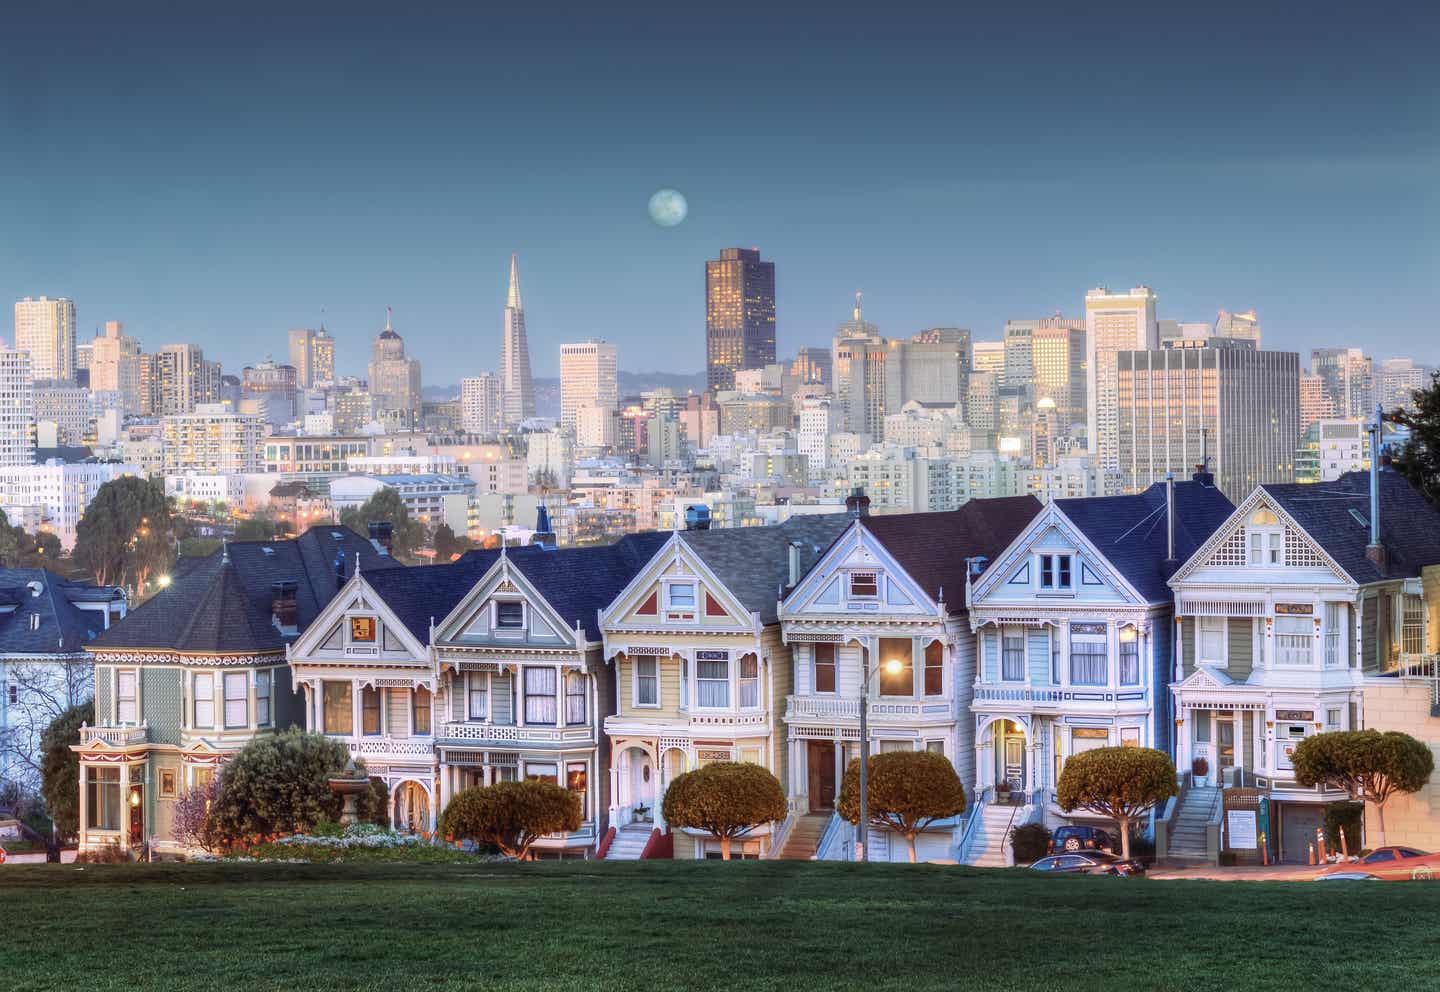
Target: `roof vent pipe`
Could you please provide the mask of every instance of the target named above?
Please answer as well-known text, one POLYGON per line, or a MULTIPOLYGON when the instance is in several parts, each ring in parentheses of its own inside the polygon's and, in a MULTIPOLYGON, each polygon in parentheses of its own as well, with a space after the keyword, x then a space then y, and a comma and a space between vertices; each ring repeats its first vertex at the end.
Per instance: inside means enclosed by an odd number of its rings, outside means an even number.
POLYGON ((1165 479, 1166 493, 1167 561, 1174 562, 1176 557, 1175 544, 1175 485, 1173 472, 1167 471, 1165 479))
POLYGON ((1370 478, 1369 482, 1370 522, 1370 539, 1365 554, 1382 572, 1386 569, 1387 559, 1386 551, 1381 542, 1379 483, 1381 439, 1383 428, 1383 407, 1377 403, 1374 422, 1367 428, 1370 434, 1370 478))

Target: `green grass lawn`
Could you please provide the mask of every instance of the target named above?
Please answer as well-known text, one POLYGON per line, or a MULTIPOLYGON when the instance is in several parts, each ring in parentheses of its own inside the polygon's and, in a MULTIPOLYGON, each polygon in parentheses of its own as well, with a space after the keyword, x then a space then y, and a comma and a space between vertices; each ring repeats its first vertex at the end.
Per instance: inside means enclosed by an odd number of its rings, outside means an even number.
POLYGON ((15 990, 165 989, 174 990, 461 989, 868 989, 1073 989, 1336 990, 1440 988, 1440 885, 1417 883, 1256 883, 1060 877, 950 867, 757 862, 567 863, 515 865, 289 865, 7 866, 0 869, 0 988, 15 990))

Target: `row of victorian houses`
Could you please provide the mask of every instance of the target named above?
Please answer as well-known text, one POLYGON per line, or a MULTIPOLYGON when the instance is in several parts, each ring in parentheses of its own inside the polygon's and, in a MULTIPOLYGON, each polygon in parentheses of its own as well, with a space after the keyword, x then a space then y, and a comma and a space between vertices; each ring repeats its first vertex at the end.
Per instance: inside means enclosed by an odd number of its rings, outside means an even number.
MULTIPOLYGON (((1304 857, 1303 839, 1333 795, 1295 785, 1288 755, 1305 735, 1362 725, 1365 684, 1436 652, 1440 598, 1440 516, 1396 474, 1352 475, 1318 486, 1261 486, 1236 508, 1203 472, 1129 496, 1037 502, 1029 497, 971 501, 956 512, 869 516, 859 493, 843 514, 796 516, 775 527, 634 534, 606 547, 556 550, 544 539, 529 547, 470 552, 452 564, 403 568, 386 553, 383 528, 368 541, 344 528, 319 526, 292 540, 235 543, 178 571, 170 587, 86 644, 95 661, 96 726, 81 731, 82 848, 117 843, 179 853, 170 837, 173 803, 249 740, 295 724, 339 738, 387 787, 395 825, 424 831, 459 789, 513 779, 545 779, 577 793, 585 815, 579 831, 541 841, 550 855, 632 857, 661 848, 677 857, 713 857, 718 849, 704 836, 667 828, 660 810, 667 784, 683 772, 720 759, 754 762, 774 772, 790 797, 787 820, 755 830, 741 845, 745 856, 848 857, 851 833, 833 812, 844 767, 857 754, 863 694, 872 751, 927 749, 947 756, 972 795, 970 816, 937 824, 920 840, 921 857, 985 862, 1001 855, 1004 830, 1027 819, 1062 824, 1054 787, 1068 757, 1098 746, 1145 746, 1171 753, 1193 792, 1239 785, 1267 790, 1283 857, 1304 857)), ((893 856, 882 831, 869 856, 893 856)))

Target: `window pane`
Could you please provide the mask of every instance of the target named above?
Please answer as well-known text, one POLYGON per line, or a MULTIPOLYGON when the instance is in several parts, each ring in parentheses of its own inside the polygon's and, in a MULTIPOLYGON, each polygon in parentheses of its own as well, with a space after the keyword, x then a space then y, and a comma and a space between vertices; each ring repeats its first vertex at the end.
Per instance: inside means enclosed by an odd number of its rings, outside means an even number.
POLYGON ((658 662, 653 658, 640 658, 635 660, 636 684, 636 701, 638 705, 654 706, 658 704, 657 666, 658 662))
POLYGON ((362 690, 362 733, 368 735, 377 735, 381 733, 381 695, 378 689, 367 687, 362 690))
POLYGON ((248 676, 243 673, 225 673, 223 682, 225 698, 224 705, 225 726, 229 729, 248 726, 248 676))
POLYGON ((701 707, 723 708, 729 706, 729 662, 725 660, 698 660, 696 664, 697 686, 697 705, 701 707))
POLYGON ((1006 633, 1002 640, 1002 679, 1009 681, 1022 681, 1025 677, 1025 656, 1023 635, 1018 633, 1006 633))
MULTIPOLYGON (((117 707, 117 716, 120 723, 129 724, 137 722, 136 701, 136 673, 132 671, 117 672, 116 683, 117 707)), ((12 691, 12 697, 17 695, 12 691)))
POLYGON ((468 717, 472 720, 480 720, 485 719, 487 710, 487 693, 486 676, 479 673, 473 673, 469 674, 468 717))
POLYGON ((668 586, 668 603, 671 608, 693 608, 695 604, 695 586, 690 583, 673 583, 668 586))
POLYGON ((525 767, 525 780, 530 781, 540 781, 558 785, 558 773, 556 764, 527 763, 525 767))
POLYGON ((499 629, 518 629, 524 626, 524 607, 522 602, 514 601, 498 601, 496 605, 496 624, 499 629))
POLYGON ((899 638, 881 638, 879 644, 879 686, 881 695, 912 695, 914 691, 912 652, 912 643, 909 639, 899 638), (893 661, 901 662, 898 671, 892 674, 891 670, 893 661))
POLYGON ((872 572, 856 572, 850 574, 850 597, 878 597, 878 573, 872 572))
POLYGON ((421 687, 414 690, 412 697, 413 721, 413 732, 419 735, 427 735, 431 733, 432 712, 431 693, 427 688, 421 687))
POLYGON ((352 684, 348 682, 323 682, 323 707, 324 729, 325 734, 348 735, 353 734, 353 707, 352 684))
POLYGON ((553 668, 525 667, 524 672, 525 708, 525 718, 527 723, 543 723, 554 724, 556 720, 556 673, 553 668))
POLYGON ((586 721, 586 679, 580 672, 572 672, 567 675, 566 682, 566 723, 572 725, 583 725, 586 721))
POLYGON ((256 673, 256 718, 258 726, 268 726, 272 723, 271 694, 272 672, 268 671, 261 671, 256 673))
POLYGON ((752 655, 746 655, 739 660, 740 698, 740 706, 750 708, 759 707, 759 684, 758 659, 752 655))
POLYGON ((1138 685, 1140 680, 1139 650, 1138 635, 1129 640, 1124 639, 1126 635, 1122 633, 1122 638, 1120 642, 1120 682, 1125 685, 1138 685))
POLYGON ((1107 680, 1106 643, 1100 640, 1083 640, 1077 639, 1072 641, 1071 654, 1071 683, 1077 685, 1105 685, 1107 680))
POLYGON ((814 692, 820 692, 831 693, 836 691, 836 646, 832 644, 824 644, 818 643, 813 646, 814 654, 814 692))
POLYGON ((198 728, 212 728, 214 724, 214 675, 207 673, 195 675, 193 686, 194 710, 194 726, 198 728))

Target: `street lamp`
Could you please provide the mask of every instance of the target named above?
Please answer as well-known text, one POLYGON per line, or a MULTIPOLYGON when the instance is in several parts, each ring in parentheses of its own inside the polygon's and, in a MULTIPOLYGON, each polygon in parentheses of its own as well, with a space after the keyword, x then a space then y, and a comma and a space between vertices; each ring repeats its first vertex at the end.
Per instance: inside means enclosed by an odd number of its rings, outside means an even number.
POLYGON ((899 675, 904 669, 904 661, 896 657, 886 660, 873 672, 869 670, 869 651, 862 648, 862 676, 859 705, 859 729, 861 750, 860 759, 859 790, 860 807, 857 828, 857 842, 861 861, 868 861, 868 759, 869 755, 868 736, 868 688, 872 677, 882 669, 891 676, 899 675))

